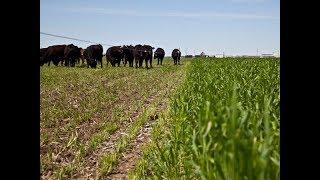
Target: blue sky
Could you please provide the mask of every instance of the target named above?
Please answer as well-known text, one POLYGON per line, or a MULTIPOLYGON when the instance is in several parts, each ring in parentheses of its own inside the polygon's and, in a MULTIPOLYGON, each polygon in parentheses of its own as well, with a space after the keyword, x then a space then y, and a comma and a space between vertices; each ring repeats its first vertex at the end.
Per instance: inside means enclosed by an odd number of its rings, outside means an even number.
MULTIPOLYGON (((280 50, 280 4, 279 0, 160 0, 156 1, 148 0, 86 0, 40 0, 40 31, 43 32, 76 38, 100 43, 114 45, 135 44, 149 44, 155 47, 162 47, 166 51, 166 55, 170 55, 173 48, 180 48, 183 54, 198 54, 203 51, 207 54, 219 54, 223 52, 228 55, 255 55, 258 49, 260 53, 272 53, 277 50, 280 50)), ((45 47, 56 44, 68 44, 72 43, 76 45, 85 48, 91 44, 43 35, 40 35, 40 47, 45 47)), ((104 53, 109 46, 104 45, 104 53)))

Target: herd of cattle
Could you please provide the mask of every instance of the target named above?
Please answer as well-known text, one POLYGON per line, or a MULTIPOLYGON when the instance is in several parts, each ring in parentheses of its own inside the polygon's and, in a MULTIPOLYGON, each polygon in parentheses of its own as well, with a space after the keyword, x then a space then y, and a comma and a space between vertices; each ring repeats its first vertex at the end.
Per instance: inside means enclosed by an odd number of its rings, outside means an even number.
MULTIPOLYGON (((98 63, 103 67, 102 62, 103 52, 103 48, 101 44, 95 45, 91 45, 85 49, 83 49, 72 44, 67 45, 55 45, 40 49, 40 67, 47 63, 49 67, 51 60, 55 66, 58 66, 59 64, 71 67, 75 67, 75 63, 80 63, 80 59, 82 61, 82 65, 86 60, 87 67, 96 68, 98 63)), ((120 66, 121 60, 125 67, 128 62, 129 67, 133 67, 135 62, 135 68, 142 67, 144 60, 146 68, 148 68, 148 62, 151 68, 152 66, 152 60, 154 54, 154 59, 158 59, 158 64, 162 65, 162 62, 165 55, 165 51, 161 48, 157 48, 153 54, 154 47, 147 45, 139 45, 134 46, 130 45, 118 46, 113 46, 107 49, 106 54, 107 66, 109 63, 113 66, 120 66)), ((174 61, 175 65, 180 63, 181 52, 177 49, 174 49, 171 55, 174 61)))

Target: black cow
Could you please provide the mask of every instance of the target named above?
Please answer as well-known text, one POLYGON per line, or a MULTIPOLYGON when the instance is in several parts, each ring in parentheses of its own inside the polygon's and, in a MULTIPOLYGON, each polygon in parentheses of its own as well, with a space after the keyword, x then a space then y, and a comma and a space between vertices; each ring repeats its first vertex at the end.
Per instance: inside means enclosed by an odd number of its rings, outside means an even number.
POLYGON ((84 49, 83 48, 79 48, 80 50, 80 58, 77 59, 76 63, 79 64, 80 64, 80 60, 81 60, 81 64, 84 64, 84 60, 85 60, 83 55, 84 51, 84 49))
POLYGON ((123 49, 124 57, 124 65, 125 67, 128 61, 129 63, 129 67, 133 67, 134 55, 134 46, 131 45, 129 46, 124 45, 122 48, 123 49))
POLYGON ((154 53, 154 59, 158 59, 158 64, 156 65, 159 65, 159 61, 162 66, 162 62, 163 60, 165 55, 165 51, 161 48, 157 48, 155 52, 154 53))
POLYGON ((68 66, 75 67, 76 60, 80 59, 81 55, 80 48, 72 44, 70 44, 65 47, 64 54, 65 66, 68 66))
POLYGON ((144 45, 143 47, 145 54, 145 58, 144 58, 145 60, 146 68, 148 68, 148 60, 150 64, 150 68, 152 68, 152 64, 153 52, 154 47, 153 47, 149 45, 144 45))
POLYGON ((179 65, 180 63, 181 52, 177 49, 174 49, 172 52, 172 57, 174 61, 175 66, 177 63, 177 61, 179 65))
POLYGON ((48 66, 50 66, 50 62, 52 61, 54 65, 58 66, 59 62, 63 63, 64 54, 64 50, 66 46, 67 45, 56 45, 52 46, 49 46, 43 57, 43 61, 46 62, 48 62, 48 66))
POLYGON ((109 48, 108 48, 106 52, 107 66, 109 62, 110 62, 112 66, 115 66, 117 63, 119 68, 120 64, 120 63, 124 56, 123 49, 122 50, 121 46, 113 46, 109 48))
POLYGON ((101 68, 103 67, 102 62, 103 53, 103 49, 102 45, 98 44, 99 45, 91 45, 84 50, 83 54, 84 60, 85 58, 87 62, 87 66, 89 69, 89 65, 92 68, 96 68, 98 62, 102 63, 101 64, 101 68))
POLYGON ((45 60, 44 56, 48 48, 40 48, 40 66, 42 66, 46 63, 47 63, 45 60))
POLYGON ((135 67, 137 67, 135 68, 142 67, 143 62, 144 58, 145 60, 146 52, 141 44, 139 44, 135 46, 134 49, 134 53, 135 65, 136 63, 135 67))

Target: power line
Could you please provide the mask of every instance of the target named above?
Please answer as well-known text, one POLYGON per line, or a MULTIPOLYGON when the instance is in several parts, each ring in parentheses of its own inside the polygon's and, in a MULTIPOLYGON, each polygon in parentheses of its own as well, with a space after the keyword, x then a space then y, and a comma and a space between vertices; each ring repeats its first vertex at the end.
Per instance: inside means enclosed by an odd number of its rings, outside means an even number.
POLYGON ((105 44, 93 42, 92 41, 84 40, 79 39, 65 36, 58 35, 42 32, 39 33, 42 34, 50 36, 62 38, 74 40, 84 42, 98 44, 109 46, 115 46, 113 45, 105 44))
POLYGON ((42 34, 50 36, 62 38, 74 40, 84 42, 96 44, 99 44, 107 46, 115 46, 117 45, 104 44, 91 41, 85 40, 83 40, 75 38, 64 36, 52 34, 43 32, 40 32, 40 34, 42 34))

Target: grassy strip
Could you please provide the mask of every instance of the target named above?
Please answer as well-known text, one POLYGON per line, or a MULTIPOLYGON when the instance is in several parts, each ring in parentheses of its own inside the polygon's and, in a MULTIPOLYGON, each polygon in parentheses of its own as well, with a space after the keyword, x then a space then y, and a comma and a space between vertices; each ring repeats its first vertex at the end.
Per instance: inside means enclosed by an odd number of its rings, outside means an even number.
POLYGON ((143 159, 139 163, 136 169, 131 173, 130 178, 135 179, 241 179, 279 179, 280 175, 279 138, 280 124, 279 63, 279 59, 195 59, 183 85, 172 99, 169 114, 156 125, 152 133, 153 143, 145 147, 143 159))

